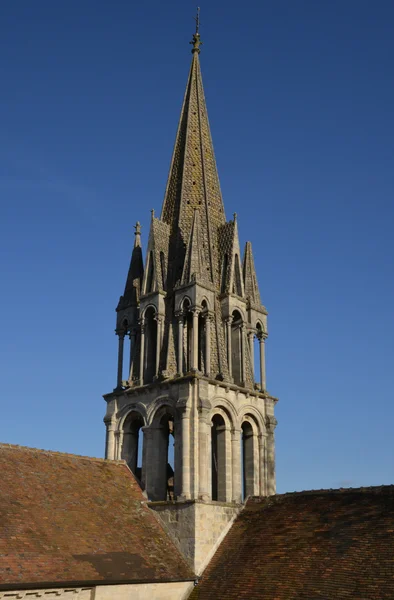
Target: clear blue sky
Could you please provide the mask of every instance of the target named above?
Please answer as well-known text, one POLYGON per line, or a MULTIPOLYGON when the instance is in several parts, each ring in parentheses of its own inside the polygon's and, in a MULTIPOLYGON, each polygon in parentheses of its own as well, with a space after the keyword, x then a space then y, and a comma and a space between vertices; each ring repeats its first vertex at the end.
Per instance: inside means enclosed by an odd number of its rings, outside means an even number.
MULTIPOLYGON (((278 491, 394 483, 393 439, 394 403, 394 240, 394 34, 394 3, 390 0, 314 0, 226 1, 210 0, 201 6, 202 72, 227 217, 237 212, 242 243, 252 240, 262 298, 269 311, 270 336, 267 345, 267 379, 269 391, 281 399, 277 406, 277 465, 278 491)), ((160 209, 191 56, 189 47, 196 4, 188 1, 70 0, 2 0, 0 7, 0 61, 1 335, 1 441, 96 456, 104 455, 103 394, 114 389, 116 374, 115 308, 124 285, 133 239, 133 223, 141 219, 146 245, 150 208, 160 209)))

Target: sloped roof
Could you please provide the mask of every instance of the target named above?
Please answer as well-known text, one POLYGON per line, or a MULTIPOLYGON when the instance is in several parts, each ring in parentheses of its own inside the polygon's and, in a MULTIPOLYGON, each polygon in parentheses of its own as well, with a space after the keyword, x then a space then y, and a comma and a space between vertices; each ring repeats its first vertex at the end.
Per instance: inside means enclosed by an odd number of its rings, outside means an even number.
POLYGON ((342 599, 363 600, 394 599, 394 486, 383 487, 306 492, 280 495, 266 499, 251 499, 227 535, 190 597, 194 600, 240 600, 244 599, 285 600, 338 600, 342 599))
POLYGON ((37 584, 75 583, 156 582, 190 580, 195 577, 153 513, 143 504, 144 498, 136 480, 123 461, 117 462, 0 444, 0 589, 8 589, 12 586, 30 587, 37 584))

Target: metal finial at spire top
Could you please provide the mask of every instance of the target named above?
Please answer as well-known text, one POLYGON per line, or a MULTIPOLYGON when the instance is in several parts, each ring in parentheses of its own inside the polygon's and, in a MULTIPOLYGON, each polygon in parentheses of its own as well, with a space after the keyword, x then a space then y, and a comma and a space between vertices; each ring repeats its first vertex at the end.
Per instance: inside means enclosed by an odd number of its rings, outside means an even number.
POLYGON ((192 53, 196 53, 194 52, 200 53, 200 47, 202 43, 200 39, 199 29, 200 25, 200 7, 197 7, 197 13, 195 17, 193 17, 196 22, 196 29, 191 42, 189 43, 193 45, 192 53))
POLYGON ((199 33, 200 19, 200 7, 197 7, 197 13, 195 18, 194 16, 194 18, 196 22, 196 29, 195 33, 197 34, 199 33))

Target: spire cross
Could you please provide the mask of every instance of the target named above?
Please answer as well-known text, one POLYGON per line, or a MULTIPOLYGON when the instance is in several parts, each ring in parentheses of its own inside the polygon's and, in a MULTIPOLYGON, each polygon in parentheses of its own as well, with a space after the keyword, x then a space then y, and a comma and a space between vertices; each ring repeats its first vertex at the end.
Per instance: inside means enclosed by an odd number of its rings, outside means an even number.
POLYGON ((200 19, 200 7, 197 7, 197 12, 196 17, 193 17, 196 22, 196 29, 195 34, 197 34, 199 33, 200 19))
POLYGON ((191 42, 189 43, 193 45, 192 53, 194 54, 195 52, 200 53, 200 47, 202 43, 200 39, 199 29, 200 25, 200 7, 197 7, 197 16, 193 17, 196 22, 196 29, 191 42))

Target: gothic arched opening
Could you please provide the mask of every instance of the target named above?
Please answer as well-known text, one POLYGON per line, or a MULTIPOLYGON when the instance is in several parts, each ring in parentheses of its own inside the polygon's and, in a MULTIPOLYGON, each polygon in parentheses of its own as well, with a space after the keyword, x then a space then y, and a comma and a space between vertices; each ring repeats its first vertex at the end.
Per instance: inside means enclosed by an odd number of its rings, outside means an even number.
POLYGON ((221 293, 225 293, 226 291, 227 276, 228 264, 228 255, 229 254, 225 253, 223 259, 222 267, 221 280, 221 293))
POLYGON ((160 255, 161 274, 162 278, 162 286, 163 290, 166 290, 166 275, 165 258, 164 254, 161 250, 160 255))
POLYGON ((183 336, 183 372, 186 373, 191 370, 192 339, 193 331, 193 317, 190 311, 190 303, 188 299, 186 299, 183 304, 184 317, 183 336))
POLYGON ((254 452, 254 433, 252 425, 246 421, 242 425, 242 438, 241 442, 242 464, 242 473, 243 477, 242 490, 242 500, 254 494, 254 479, 255 475, 254 452))
POLYGON ((124 423, 123 430, 123 439, 121 451, 121 459, 125 460, 131 470, 141 483, 142 460, 143 450, 143 432, 142 430, 144 423, 142 416, 137 412, 133 411, 127 417, 124 423))
POLYGON ((222 416, 217 414, 213 416, 212 420, 211 435, 211 453, 212 463, 211 467, 212 479, 212 500, 217 501, 226 501, 226 427, 225 422, 222 416))
POLYGON ((157 340, 157 322, 155 319, 155 310, 152 306, 146 310, 144 319, 145 331, 144 373, 144 384, 152 382, 156 372, 156 362, 157 340))
POLYGON ((242 385, 243 378, 242 367, 242 330, 243 320, 239 311, 235 310, 232 315, 233 319, 231 325, 231 358, 232 376, 236 385, 242 385))
POLYGON ((152 449, 156 457, 150 466, 153 470, 153 475, 152 488, 150 491, 150 496, 151 500, 158 501, 175 500, 174 487, 175 477, 174 454, 174 442, 175 438, 174 419, 171 414, 165 413, 160 419, 159 424, 154 429, 154 434, 152 440, 153 445, 152 449))
POLYGON ((234 259, 234 265, 233 286, 232 293, 239 296, 242 296, 242 282, 241 273, 240 262, 238 254, 235 254, 234 259))

